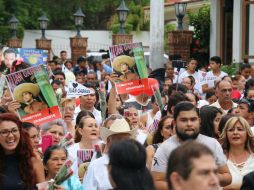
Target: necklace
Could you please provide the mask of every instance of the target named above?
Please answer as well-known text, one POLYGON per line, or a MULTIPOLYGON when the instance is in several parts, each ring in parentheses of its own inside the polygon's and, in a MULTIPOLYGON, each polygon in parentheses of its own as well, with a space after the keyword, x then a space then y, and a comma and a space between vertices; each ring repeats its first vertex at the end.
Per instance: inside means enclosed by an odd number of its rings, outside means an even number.
POLYGON ((243 152, 245 153, 240 155, 242 157, 240 157, 240 159, 238 155, 238 158, 235 157, 231 154, 229 152, 229 159, 234 165, 236 167, 241 171, 243 168, 245 164, 248 159, 250 154, 248 153, 250 152, 245 151, 243 152), (244 155, 242 156, 241 155, 244 155), (245 161, 242 161, 243 160, 245 161))

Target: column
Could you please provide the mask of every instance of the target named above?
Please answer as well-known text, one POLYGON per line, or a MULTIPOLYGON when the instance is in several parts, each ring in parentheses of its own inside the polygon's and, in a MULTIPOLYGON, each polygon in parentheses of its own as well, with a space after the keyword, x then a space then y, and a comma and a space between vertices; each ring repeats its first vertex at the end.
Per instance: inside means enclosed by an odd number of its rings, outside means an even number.
POLYGON ((51 55, 51 40, 49 39, 36 39, 36 47, 37 49, 41 49, 48 50, 48 60, 51 60, 52 56, 51 55))
POLYGON ((234 1, 233 14, 233 39, 232 46, 233 44, 232 51, 232 60, 236 62, 241 62, 242 60, 242 1, 234 1))
POLYGON ((71 54, 71 58, 74 63, 78 62, 77 61, 77 58, 81 56, 86 56, 87 46, 87 42, 88 38, 86 37, 71 37, 70 40, 71 54))
POLYGON ((210 16, 211 20, 210 35, 210 57, 215 56, 220 56, 221 51, 220 42, 221 42, 220 29, 221 18, 220 15, 220 1, 222 0, 210 0, 211 5, 210 6, 210 16))
POLYGON ((151 0, 150 3, 150 46, 149 67, 153 69, 159 68, 163 68, 164 67, 163 63, 164 45, 164 0, 151 0))
POLYGON ((176 54, 182 55, 181 56, 184 61, 188 61, 190 57, 190 46, 192 42, 193 34, 193 32, 191 31, 183 30, 179 30, 177 31, 173 31, 168 33, 169 45, 169 55, 176 54))
POLYGON ((13 39, 9 39, 8 42, 8 47, 15 48, 21 48, 22 46, 22 39, 14 38, 13 39))
POLYGON ((115 45, 130 43, 134 42, 133 41, 133 35, 129 34, 113 34, 112 37, 112 44, 115 45))

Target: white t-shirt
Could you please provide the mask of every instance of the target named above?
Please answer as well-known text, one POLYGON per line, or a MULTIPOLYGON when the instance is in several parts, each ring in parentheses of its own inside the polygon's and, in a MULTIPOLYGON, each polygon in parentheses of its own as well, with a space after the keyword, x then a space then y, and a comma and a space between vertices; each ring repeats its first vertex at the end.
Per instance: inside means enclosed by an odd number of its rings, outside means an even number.
POLYGON ((212 71, 208 71, 210 72, 207 72, 206 77, 206 82, 205 80, 203 84, 207 83, 208 84, 208 88, 211 88, 215 86, 215 81, 221 80, 224 76, 228 76, 228 74, 222 71, 221 71, 219 76, 215 76, 212 71))
POLYGON ((88 190, 109 190, 114 188, 111 185, 109 178, 108 171, 107 167, 109 163, 109 158, 106 154, 101 157, 91 162, 89 166, 86 174, 83 179, 83 189, 88 190))
MULTIPOLYGON (((157 150, 154 157, 152 165, 151 171, 166 173, 167 167, 168 159, 172 151, 176 148, 181 145, 181 143, 176 135, 174 135, 162 143, 157 150)), ((213 138, 200 134, 199 134, 196 140, 196 141, 209 147, 210 149, 214 154, 215 159, 218 166, 221 166, 226 165, 226 158, 224 154, 220 144, 219 145, 218 141, 213 138)))

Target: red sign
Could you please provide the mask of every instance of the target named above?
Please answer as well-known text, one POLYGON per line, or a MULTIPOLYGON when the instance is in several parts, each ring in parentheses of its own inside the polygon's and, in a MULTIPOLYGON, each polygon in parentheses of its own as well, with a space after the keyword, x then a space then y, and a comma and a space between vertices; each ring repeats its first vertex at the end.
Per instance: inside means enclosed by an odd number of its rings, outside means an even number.
POLYGON ((121 82, 116 84, 116 89, 118 94, 130 94, 136 96, 142 93, 144 93, 150 96, 151 96, 154 94, 155 90, 159 88, 159 85, 156 79, 150 78, 144 78, 144 79, 128 81, 129 82, 121 82))
POLYGON ((21 119, 24 122, 28 122, 32 123, 36 125, 38 125, 49 122, 53 121, 53 120, 61 118, 61 114, 58 106, 52 106, 54 107, 44 109, 32 114, 30 114, 26 116, 22 116, 21 119))

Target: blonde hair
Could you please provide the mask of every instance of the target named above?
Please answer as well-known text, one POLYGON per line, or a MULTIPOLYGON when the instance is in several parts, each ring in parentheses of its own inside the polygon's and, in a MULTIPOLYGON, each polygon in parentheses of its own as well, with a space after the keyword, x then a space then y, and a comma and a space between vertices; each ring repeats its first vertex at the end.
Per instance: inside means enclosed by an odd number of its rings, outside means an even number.
POLYGON ((228 129, 231 127, 235 126, 238 121, 242 126, 243 126, 246 131, 247 135, 247 138, 245 144, 245 149, 250 152, 253 153, 254 153, 254 137, 252 132, 248 123, 243 117, 239 116, 235 116, 231 118, 226 122, 225 127, 224 127, 220 137, 221 137, 221 140, 222 144, 221 144, 225 154, 228 154, 230 148, 230 144, 228 140, 227 133, 228 129))

